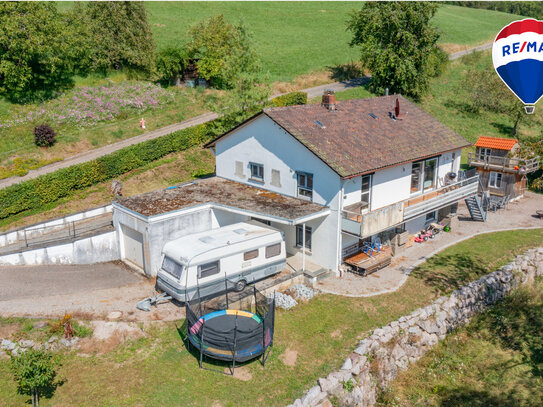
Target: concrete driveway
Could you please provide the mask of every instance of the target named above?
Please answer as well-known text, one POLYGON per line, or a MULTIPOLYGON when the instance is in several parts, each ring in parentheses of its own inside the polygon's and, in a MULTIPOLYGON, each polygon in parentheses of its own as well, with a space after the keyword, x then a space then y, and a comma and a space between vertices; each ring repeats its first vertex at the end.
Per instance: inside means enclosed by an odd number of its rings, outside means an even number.
POLYGON ((89 265, 72 265, 20 267, 16 266, 0 267, 0 301, 12 300, 26 298, 37 298, 55 295, 72 294, 110 288, 120 287, 141 282, 146 278, 137 274, 121 263, 112 262, 89 265))
POLYGON ((73 265, 18 267, 16 266, 0 267, 0 316, 43 317, 61 317, 66 313, 90 319, 104 319, 114 311, 121 312, 121 320, 136 321, 163 320, 175 320, 184 317, 184 310, 170 303, 162 304, 148 313, 138 310, 134 307, 138 301, 153 294, 156 279, 147 279, 120 262, 111 262, 88 265, 73 265))

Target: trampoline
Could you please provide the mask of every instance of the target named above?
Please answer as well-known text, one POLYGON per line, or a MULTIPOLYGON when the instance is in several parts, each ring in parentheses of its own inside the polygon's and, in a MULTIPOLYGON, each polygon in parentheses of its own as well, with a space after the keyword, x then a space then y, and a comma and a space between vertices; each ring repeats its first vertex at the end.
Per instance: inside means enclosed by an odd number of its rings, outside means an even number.
POLYGON ((198 296, 186 304, 187 328, 187 338, 190 345, 199 352, 200 367, 204 368, 202 364, 204 356, 214 359, 232 363, 231 374, 237 363, 244 362, 262 356, 262 364, 264 365, 273 344, 275 302, 274 298, 268 298, 259 292, 254 285, 240 293, 233 293, 228 288, 228 281, 224 288, 220 293, 212 298, 207 298, 205 301, 198 296))

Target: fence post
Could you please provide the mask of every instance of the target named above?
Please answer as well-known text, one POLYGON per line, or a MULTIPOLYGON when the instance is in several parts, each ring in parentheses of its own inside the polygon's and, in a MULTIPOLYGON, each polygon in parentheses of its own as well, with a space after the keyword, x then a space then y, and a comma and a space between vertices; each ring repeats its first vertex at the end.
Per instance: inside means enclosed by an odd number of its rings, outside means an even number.
POLYGON ((26 229, 23 229, 24 233, 25 246, 28 247, 27 237, 26 233, 26 229))

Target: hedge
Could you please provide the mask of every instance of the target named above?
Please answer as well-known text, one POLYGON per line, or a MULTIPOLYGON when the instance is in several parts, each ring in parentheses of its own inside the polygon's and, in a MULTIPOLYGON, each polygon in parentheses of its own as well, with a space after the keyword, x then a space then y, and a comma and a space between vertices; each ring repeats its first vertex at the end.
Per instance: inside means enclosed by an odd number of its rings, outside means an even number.
POLYGON ((46 204, 67 196, 73 192, 116 177, 160 158, 170 153, 181 151, 204 142, 210 136, 206 125, 198 125, 151 140, 130 146, 99 158, 95 160, 72 166, 44 175, 28 181, 16 184, 0 190, 0 220, 27 210, 37 209, 46 204))
POLYGON ((276 107, 282 107, 294 105, 298 105, 307 104, 307 93, 303 92, 290 92, 292 93, 285 94, 272 99, 272 105, 276 107))

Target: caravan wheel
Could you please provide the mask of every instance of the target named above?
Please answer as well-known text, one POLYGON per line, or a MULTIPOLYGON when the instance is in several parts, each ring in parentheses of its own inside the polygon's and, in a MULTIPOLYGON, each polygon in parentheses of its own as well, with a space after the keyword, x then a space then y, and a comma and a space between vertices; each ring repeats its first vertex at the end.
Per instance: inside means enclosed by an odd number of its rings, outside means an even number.
POLYGON ((236 283, 234 288, 236 292, 240 292, 244 290, 247 285, 247 282, 244 280, 240 280, 237 282, 236 283))

